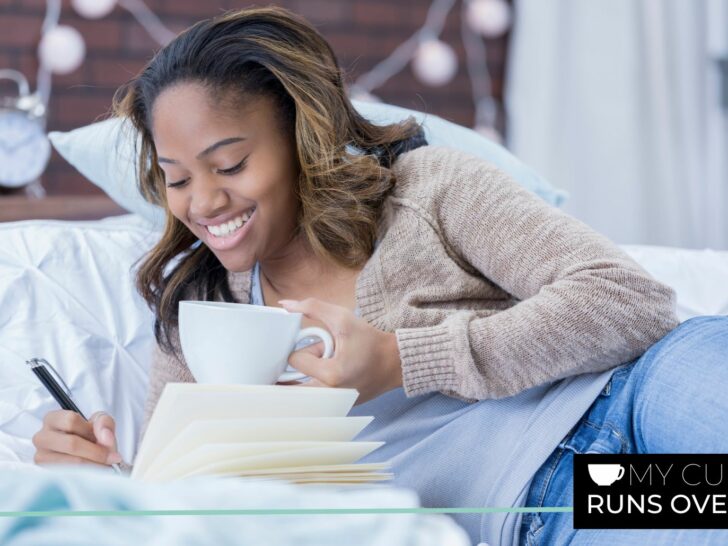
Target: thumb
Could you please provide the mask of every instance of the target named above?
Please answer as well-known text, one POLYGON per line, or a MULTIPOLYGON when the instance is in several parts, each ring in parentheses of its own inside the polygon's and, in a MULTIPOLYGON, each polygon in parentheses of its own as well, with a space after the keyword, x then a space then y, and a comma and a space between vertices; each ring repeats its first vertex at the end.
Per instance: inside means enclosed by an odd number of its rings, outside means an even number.
POLYGON ((310 352, 304 350, 300 350, 291 354, 288 361, 291 366, 297 370, 310 377, 321 382, 326 382, 327 368, 331 365, 325 360, 318 357, 310 352))
POLYGON ((112 453, 116 453, 117 449, 115 433, 115 421, 110 415, 102 411, 93 414, 88 421, 92 422, 94 434, 98 443, 108 448, 112 453))
POLYGON ((317 387, 321 388, 328 387, 328 385, 326 385, 320 381, 316 379, 311 379, 307 381, 305 381, 300 383, 300 386, 307 387, 317 387))

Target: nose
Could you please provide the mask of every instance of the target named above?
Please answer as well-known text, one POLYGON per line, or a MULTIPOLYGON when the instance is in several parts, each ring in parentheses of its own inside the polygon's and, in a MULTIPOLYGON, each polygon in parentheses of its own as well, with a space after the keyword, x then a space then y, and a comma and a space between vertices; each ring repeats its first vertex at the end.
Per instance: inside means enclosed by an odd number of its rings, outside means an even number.
POLYGON ((215 216, 225 209, 229 203, 230 199, 224 187, 221 187, 211 182, 203 181, 198 181, 199 183, 194 186, 191 194, 189 207, 191 216, 194 218, 215 216))

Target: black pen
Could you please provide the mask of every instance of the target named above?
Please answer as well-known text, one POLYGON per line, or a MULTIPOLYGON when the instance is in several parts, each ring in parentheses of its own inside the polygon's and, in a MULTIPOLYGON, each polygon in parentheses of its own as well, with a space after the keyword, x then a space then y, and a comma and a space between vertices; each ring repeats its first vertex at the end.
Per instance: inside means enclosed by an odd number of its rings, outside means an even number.
MULTIPOLYGON (((26 363, 44 386, 64 410, 70 410, 76 412, 85 420, 87 419, 73 401, 70 397, 70 390, 56 371, 45 359, 39 358, 30 358, 26 363), (50 372, 56 376, 64 386, 65 390, 58 383, 50 372)), ((119 474, 123 472, 118 464, 112 464, 113 469, 119 474)))

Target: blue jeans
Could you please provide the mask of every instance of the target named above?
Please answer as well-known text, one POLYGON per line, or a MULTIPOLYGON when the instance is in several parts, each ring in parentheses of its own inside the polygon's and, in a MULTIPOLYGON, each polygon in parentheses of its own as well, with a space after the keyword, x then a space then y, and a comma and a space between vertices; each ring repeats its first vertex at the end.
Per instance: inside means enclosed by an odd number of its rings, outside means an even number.
MULTIPOLYGON (((536 473, 529 489, 526 506, 573 506, 573 453, 728 453, 728 316, 695 317, 681 324, 653 346, 638 359, 618 367, 594 403, 536 473)), ((573 529, 572 513, 524 513, 519 544, 530 546, 639 545, 728 545, 728 530, 633 530, 573 529)))

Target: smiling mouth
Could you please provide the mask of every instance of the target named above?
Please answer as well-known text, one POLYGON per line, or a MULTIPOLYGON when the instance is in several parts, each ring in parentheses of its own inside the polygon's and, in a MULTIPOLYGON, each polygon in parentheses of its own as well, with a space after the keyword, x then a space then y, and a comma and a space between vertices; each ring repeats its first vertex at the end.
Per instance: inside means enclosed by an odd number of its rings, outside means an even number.
POLYGON ((255 207, 253 207, 232 220, 215 226, 204 226, 208 233, 217 238, 223 238, 231 236, 243 227, 249 220, 255 211, 255 207))

